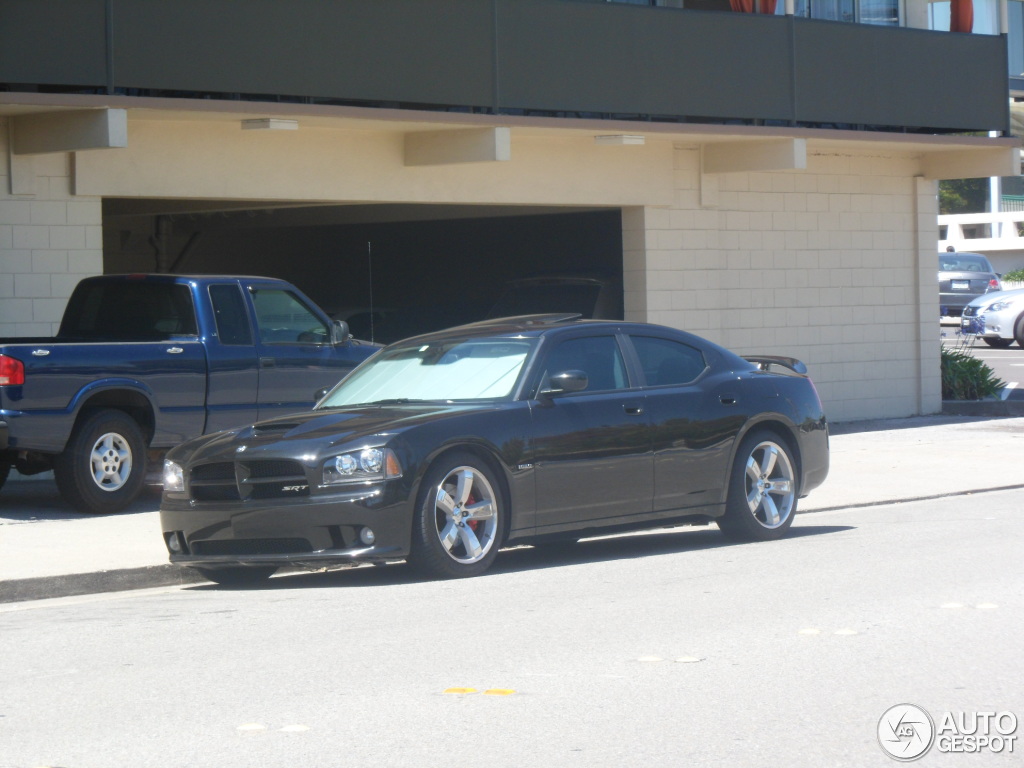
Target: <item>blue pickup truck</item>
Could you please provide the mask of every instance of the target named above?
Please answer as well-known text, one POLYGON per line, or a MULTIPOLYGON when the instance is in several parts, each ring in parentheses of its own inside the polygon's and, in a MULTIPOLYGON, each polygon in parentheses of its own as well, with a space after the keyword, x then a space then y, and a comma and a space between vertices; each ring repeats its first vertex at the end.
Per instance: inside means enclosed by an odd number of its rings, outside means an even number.
POLYGON ((280 280, 257 277, 149 275, 109 275, 83 279, 70 296, 57 337, 0 339, 0 487, 13 467, 25 475, 52 470, 61 495, 78 510, 91 513, 119 511, 129 504, 144 487, 147 460, 187 439, 256 420, 308 408, 322 389, 333 385, 380 346, 352 339, 344 322, 332 321, 296 287, 280 280))

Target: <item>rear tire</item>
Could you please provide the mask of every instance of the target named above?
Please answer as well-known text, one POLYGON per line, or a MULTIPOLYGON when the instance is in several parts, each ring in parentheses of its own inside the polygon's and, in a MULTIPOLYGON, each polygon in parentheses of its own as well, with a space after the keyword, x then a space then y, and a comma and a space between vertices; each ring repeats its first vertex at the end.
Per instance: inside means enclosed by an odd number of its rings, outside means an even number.
POLYGON ((799 487, 792 451, 787 442, 774 433, 766 430, 759 430, 748 435, 741 443, 731 472, 725 514, 715 521, 724 534, 733 539, 747 541, 773 540, 782 537, 791 525, 796 512, 799 487))
POLYGON ((222 586, 235 587, 254 586, 266 582, 278 569, 274 566, 255 566, 251 567, 239 566, 237 567, 213 568, 200 568, 196 569, 203 577, 222 586))
POLYGON ((65 449, 54 461, 55 480, 63 498, 81 512, 96 514, 121 511, 135 500, 143 489, 146 472, 146 446, 140 427, 132 418, 122 411, 114 409, 100 409, 85 417, 77 424, 65 449))
POLYGON ((5 463, 0 465, 0 490, 3 487, 9 475, 11 469, 11 465, 5 463))

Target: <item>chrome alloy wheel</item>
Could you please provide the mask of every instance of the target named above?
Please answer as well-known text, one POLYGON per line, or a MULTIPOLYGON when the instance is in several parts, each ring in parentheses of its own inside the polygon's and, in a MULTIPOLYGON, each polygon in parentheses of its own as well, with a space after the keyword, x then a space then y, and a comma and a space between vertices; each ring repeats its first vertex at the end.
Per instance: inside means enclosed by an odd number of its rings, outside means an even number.
POLYGON ((120 434, 109 432, 99 437, 92 447, 89 458, 92 477, 97 487, 104 491, 111 492, 119 490, 125 483, 131 474, 133 461, 131 448, 126 438, 120 434))
POLYGON ((498 525, 497 504, 494 490, 484 474, 471 466, 460 466, 453 469, 446 475, 437 488, 434 505, 434 517, 437 536, 444 550, 453 561, 464 565, 473 564, 485 558, 495 543, 498 525))
POLYGON ((781 526, 788 520, 795 506, 796 497, 793 467, 787 452, 774 442, 765 440, 755 446, 748 457, 745 469, 745 484, 747 505, 751 514, 760 525, 768 529, 774 529, 781 526))

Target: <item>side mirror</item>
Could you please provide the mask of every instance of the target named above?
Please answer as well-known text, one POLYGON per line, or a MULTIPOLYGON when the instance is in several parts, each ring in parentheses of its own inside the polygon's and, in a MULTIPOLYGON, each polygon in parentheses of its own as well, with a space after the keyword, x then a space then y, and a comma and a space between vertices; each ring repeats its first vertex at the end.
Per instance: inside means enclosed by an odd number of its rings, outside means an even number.
POLYGON ((586 373, 580 370, 568 370, 550 376, 546 387, 542 389, 540 394, 548 396, 582 391, 588 387, 589 383, 588 377, 586 373))
POLYGON ((333 386, 320 388, 314 394, 314 403, 317 403, 325 397, 333 388, 333 386))
POLYGON ((333 320, 331 327, 331 345, 346 345, 352 337, 350 331, 348 324, 343 320, 333 320))

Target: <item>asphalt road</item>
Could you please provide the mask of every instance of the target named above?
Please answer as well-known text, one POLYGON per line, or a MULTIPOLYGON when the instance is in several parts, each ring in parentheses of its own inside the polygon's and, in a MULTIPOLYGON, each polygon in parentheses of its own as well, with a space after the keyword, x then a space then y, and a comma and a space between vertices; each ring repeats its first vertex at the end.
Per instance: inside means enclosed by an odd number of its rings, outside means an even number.
MULTIPOLYGON (((562 551, 520 549, 502 553, 492 573, 474 580, 419 582, 401 565, 274 578, 263 590, 231 591, 206 585, 0 605, 0 768, 171 768, 179 766, 344 768, 348 766, 764 766, 895 766, 878 743, 879 719, 893 705, 911 703, 925 708, 938 723, 944 712, 1012 712, 1023 721, 1024 537, 1020 521, 1024 490, 800 515, 790 538, 769 544, 729 545, 711 528, 588 541, 562 551)), ((946 754, 933 747, 920 766, 1019 765, 1023 745, 1012 753, 946 754)))

